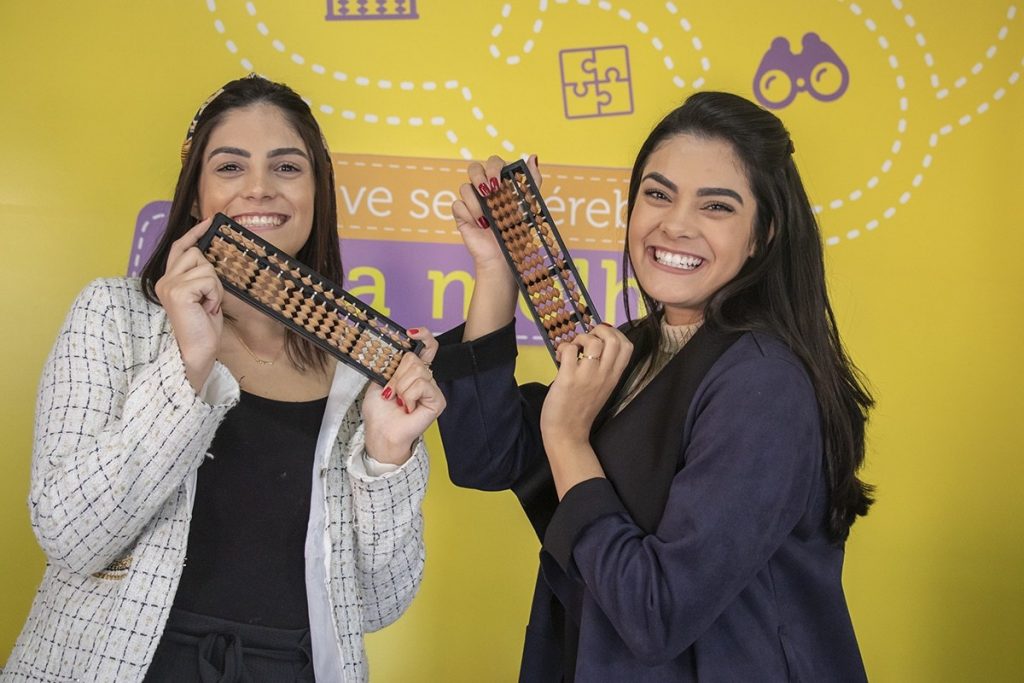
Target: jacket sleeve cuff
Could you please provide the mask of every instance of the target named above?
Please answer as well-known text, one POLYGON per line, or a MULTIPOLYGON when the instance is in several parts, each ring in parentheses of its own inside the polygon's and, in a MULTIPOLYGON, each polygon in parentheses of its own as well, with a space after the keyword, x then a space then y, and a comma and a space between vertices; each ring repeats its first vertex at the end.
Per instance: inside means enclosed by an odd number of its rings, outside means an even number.
POLYGON ((414 461, 418 456, 426 457, 424 440, 421 435, 412 445, 410 457, 404 462, 400 464, 386 463, 376 460, 366 452, 364 443, 365 435, 364 427, 360 426, 353 438, 345 459, 346 469, 353 478, 364 483, 371 483, 391 476, 415 465, 414 461))
POLYGON ((572 565, 572 552, 578 538, 588 526, 599 518, 607 515, 628 514, 611 484, 606 478, 592 478, 579 483, 571 488, 561 500, 547 528, 543 541, 544 551, 552 556, 566 574, 573 576, 572 565))
POLYGON ((517 349, 515 333, 515 320, 507 325, 481 337, 468 342, 462 342, 465 325, 461 325, 437 337, 439 348, 431 365, 434 377, 440 381, 452 380, 468 376, 506 364, 517 357, 517 349))
POLYGON ((198 395, 206 404, 213 406, 232 406, 239 401, 240 388, 238 383, 228 369, 220 362, 216 361, 204 385, 198 395))

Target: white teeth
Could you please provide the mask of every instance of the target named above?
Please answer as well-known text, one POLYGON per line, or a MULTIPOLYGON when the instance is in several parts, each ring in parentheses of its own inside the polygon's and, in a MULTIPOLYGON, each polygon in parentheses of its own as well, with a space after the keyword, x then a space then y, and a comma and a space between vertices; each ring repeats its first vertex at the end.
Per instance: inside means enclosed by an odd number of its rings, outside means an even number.
POLYGON ((654 257, 657 262, 664 265, 685 270, 693 270, 702 264, 704 259, 698 257, 680 254, 672 252, 654 249, 654 257))
POLYGON ((250 215, 240 216, 235 219, 238 223, 248 228, 259 227, 278 227, 283 223, 284 217, 278 214, 272 215, 250 215))

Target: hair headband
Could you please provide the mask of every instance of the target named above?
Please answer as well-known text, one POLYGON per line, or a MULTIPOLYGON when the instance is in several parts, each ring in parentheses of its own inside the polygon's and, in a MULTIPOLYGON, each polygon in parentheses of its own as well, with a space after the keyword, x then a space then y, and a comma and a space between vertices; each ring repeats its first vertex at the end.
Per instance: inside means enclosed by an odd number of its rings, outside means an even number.
MULTIPOLYGON (((187 160, 191 147, 192 140, 198 123, 205 109, 218 97, 224 92, 224 86, 222 86, 204 100, 193 117, 190 123, 184 140, 181 147, 181 162, 183 166, 187 160)), ((251 72, 242 78, 246 79, 263 78, 255 72, 251 72)))
MULTIPOLYGON (((223 93, 227 84, 224 85, 209 96, 206 99, 200 106, 190 123, 184 140, 181 147, 181 162, 183 166, 188 158, 191 148, 192 141, 199 121, 206 108, 218 97, 223 93)), ((322 131, 320 131, 321 143, 328 159, 330 159, 330 154, 329 147, 322 131)), ((251 72, 239 80, 250 79, 258 79, 269 80, 254 72, 251 72)))

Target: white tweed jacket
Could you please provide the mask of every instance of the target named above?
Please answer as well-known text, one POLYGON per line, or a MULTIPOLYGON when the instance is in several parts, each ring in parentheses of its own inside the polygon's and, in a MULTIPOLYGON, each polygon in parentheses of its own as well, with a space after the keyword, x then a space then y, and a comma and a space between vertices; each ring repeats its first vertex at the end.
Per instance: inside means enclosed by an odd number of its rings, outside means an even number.
MULTIPOLYGON (((201 399, 186 381, 180 354, 163 309, 143 298, 137 278, 93 281, 77 298, 45 365, 38 396, 29 506, 34 531, 49 561, 28 619, 1 676, 0 681, 141 681, 154 654, 171 607, 185 557, 197 471, 225 414, 238 400, 238 386, 225 367, 218 363, 201 399)), ((365 469, 360 404, 366 379, 343 364, 338 364, 317 446, 306 548, 307 589, 316 675, 322 681, 365 681, 368 676, 362 635, 392 623, 408 607, 419 585, 424 565, 421 506, 428 473, 428 460, 421 443, 404 466, 381 476, 370 476, 365 469)))

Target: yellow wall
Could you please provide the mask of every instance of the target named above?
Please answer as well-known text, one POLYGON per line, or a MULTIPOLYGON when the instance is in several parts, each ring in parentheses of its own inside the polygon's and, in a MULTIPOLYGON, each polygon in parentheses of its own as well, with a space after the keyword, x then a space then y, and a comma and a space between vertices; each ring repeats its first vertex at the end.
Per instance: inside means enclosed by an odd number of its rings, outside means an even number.
MULTIPOLYGON (((821 102, 803 93, 779 113, 793 131, 800 165, 830 243, 827 258, 837 316, 854 357, 869 377, 879 404, 871 422, 868 479, 878 484, 878 505, 853 529, 844 580, 869 675, 877 681, 1011 680, 1024 671, 1024 560, 1021 371, 1024 229, 1024 84, 1024 4, 1015 0, 972 3, 899 0, 736 2, 547 1, 525 2, 419 0, 419 20, 359 22, 325 21, 325 2, 282 0, 164 0, 147 2, 43 3, 5 2, 0 10, 0 242, 3 246, 0 423, 0 530, 0 661, 6 658, 29 607, 44 561, 31 533, 25 508, 36 383, 46 354, 74 294, 93 277, 124 274, 136 214, 147 201, 169 198, 176 175, 178 145, 195 108, 216 86, 253 68, 334 109, 318 115, 335 151, 448 159, 537 151, 545 163, 625 167, 654 121, 693 90, 694 82, 751 96, 754 71, 773 37, 819 33, 850 69, 849 89, 835 102, 821 102), (626 44, 629 48, 633 113, 566 119, 558 70, 560 49, 626 44), (422 126, 406 125, 411 116, 427 117, 422 126)), ((512 680, 515 676, 538 547, 510 495, 456 490, 448 483, 435 434, 433 475, 426 505, 428 570, 420 595, 405 619, 368 640, 374 681, 512 680)), ((522 355, 521 377, 550 378, 552 365, 541 348, 533 347, 522 355)))

